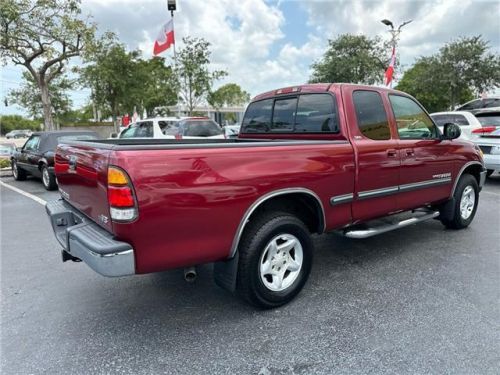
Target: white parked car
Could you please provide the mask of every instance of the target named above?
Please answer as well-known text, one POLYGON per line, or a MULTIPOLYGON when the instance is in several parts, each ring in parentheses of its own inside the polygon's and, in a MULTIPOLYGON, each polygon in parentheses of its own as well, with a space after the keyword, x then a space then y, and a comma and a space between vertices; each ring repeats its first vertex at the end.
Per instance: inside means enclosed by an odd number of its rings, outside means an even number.
POLYGON ((482 132, 483 125, 481 123, 475 116, 475 115, 467 111, 450 111, 446 112, 441 112, 431 113, 430 115, 436 124, 440 129, 442 131, 445 124, 448 123, 452 123, 456 124, 460 126, 462 132, 460 138, 471 140, 478 137, 482 132))
POLYGON ((479 111, 486 109, 491 109, 500 110, 500 97, 492 97, 486 98, 475 99, 468 102, 456 108, 456 111, 469 111, 475 114, 478 110, 479 111))
POLYGON ((489 176, 496 170, 500 170, 500 129, 499 129, 491 133, 483 135, 474 140, 474 143, 482 149, 485 167, 487 170, 487 176, 489 176))
POLYGON ((145 119, 132 124, 120 133, 118 138, 144 138, 167 139, 186 139, 225 138, 223 129, 213 120, 203 117, 188 117, 184 118, 168 117, 159 117, 155 118, 145 119))

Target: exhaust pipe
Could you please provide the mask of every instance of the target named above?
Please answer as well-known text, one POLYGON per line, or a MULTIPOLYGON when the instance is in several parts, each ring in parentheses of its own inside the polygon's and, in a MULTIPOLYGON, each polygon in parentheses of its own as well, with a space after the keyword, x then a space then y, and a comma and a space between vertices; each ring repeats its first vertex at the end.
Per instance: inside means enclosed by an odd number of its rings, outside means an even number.
POLYGON ((197 276, 196 268, 193 265, 192 267, 188 267, 184 269, 184 278, 186 282, 191 283, 195 281, 197 276))

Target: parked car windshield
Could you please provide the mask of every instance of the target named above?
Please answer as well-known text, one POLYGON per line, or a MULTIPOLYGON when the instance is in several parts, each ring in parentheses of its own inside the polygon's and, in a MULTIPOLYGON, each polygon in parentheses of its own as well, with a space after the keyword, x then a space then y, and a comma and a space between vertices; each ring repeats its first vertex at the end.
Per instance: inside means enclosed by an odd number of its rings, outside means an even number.
POLYGON ((185 136, 189 136, 206 137, 215 136, 223 134, 223 132, 219 125, 213 121, 208 120, 204 121, 196 120, 198 121, 188 121, 183 124, 184 131, 183 134, 185 136))

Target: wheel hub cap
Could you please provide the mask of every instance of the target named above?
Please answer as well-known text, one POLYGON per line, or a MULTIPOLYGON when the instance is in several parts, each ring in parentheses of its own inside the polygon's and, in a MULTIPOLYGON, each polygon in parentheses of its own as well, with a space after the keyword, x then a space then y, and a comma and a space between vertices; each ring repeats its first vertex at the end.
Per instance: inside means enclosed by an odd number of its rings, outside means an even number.
POLYGON ((464 189, 460 202, 460 211, 461 217, 465 220, 467 220, 472 214, 475 204, 475 192, 473 188, 469 185, 464 189))
POLYGON ((45 186, 48 186, 49 184, 49 177, 48 172, 46 168, 44 168, 43 173, 43 181, 45 186))
POLYGON ((267 245, 261 257, 259 264, 259 271, 261 280, 266 287, 272 291, 282 291, 290 287, 297 278, 301 269, 303 261, 303 250, 299 240, 294 236, 290 234, 280 234, 272 239, 267 245))

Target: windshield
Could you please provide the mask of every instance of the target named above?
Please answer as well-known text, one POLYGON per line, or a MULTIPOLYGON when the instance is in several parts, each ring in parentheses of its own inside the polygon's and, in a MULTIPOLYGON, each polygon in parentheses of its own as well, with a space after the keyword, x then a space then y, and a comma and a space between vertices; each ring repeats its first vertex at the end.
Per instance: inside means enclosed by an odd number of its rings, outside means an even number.
POLYGON ((183 135, 185 136, 202 137, 206 137, 215 136, 223 134, 222 130, 216 122, 208 120, 202 121, 196 120, 198 121, 186 121, 183 125, 183 130, 184 128, 183 135))
POLYGON ((494 113, 496 114, 490 114, 492 115, 486 114, 476 115, 477 118, 483 127, 486 126, 500 126, 500 114, 494 113))

